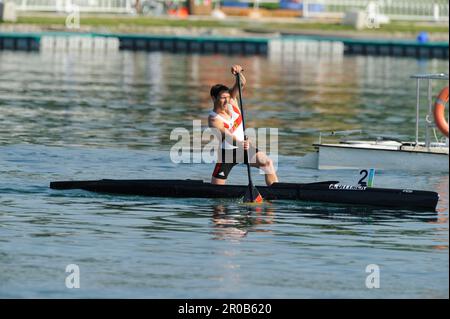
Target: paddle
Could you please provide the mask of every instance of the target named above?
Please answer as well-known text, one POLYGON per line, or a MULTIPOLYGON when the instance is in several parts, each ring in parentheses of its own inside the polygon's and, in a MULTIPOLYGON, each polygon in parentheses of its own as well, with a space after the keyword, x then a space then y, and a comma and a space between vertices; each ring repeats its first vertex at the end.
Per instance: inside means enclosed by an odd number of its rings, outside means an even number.
MULTIPOLYGON (((263 199, 259 192, 253 184, 251 176, 250 164, 249 161, 248 150, 244 150, 244 158, 247 159, 246 161, 248 177, 249 182, 247 191, 244 197, 244 202, 249 202, 262 203, 263 199)), ((242 122, 244 133, 245 131, 245 119, 242 98, 242 94, 240 77, 240 73, 237 73, 236 76, 239 92, 239 101, 240 109, 242 117, 242 122)), ((249 138, 245 135, 244 138, 246 140, 249 138)))

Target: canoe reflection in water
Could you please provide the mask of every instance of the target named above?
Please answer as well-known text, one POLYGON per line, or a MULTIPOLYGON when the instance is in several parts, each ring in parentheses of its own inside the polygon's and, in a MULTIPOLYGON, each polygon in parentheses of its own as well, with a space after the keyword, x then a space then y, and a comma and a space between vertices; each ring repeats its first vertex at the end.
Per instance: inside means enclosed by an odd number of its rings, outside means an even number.
POLYGON ((272 232, 270 230, 259 227, 261 225, 273 224, 274 220, 274 208, 267 204, 250 207, 244 207, 242 210, 235 206, 231 207, 223 205, 213 205, 213 215, 212 219, 214 226, 212 234, 214 235, 213 239, 224 240, 238 240, 244 237, 246 237, 249 232, 272 232))

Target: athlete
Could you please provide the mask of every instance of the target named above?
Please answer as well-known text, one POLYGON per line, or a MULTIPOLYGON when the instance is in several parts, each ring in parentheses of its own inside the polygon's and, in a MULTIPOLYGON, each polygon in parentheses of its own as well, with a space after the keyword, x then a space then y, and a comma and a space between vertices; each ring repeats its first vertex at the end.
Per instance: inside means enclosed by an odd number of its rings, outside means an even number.
MULTIPOLYGON (((278 181, 272 160, 263 152, 254 147, 250 141, 245 139, 242 121, 242 116, 236 98, 239 93, 239 89, 237 81, 231 89, 222 84, 217 84, 211 87, 210 93, 213 103, 213 110, 209 112, 208 123, 209 127, 217 129, 221 134, 222 141, 219 153, 219 158, 212 175, 211 184, 225 184, 231 170, 236 164, 249 162, 244 151, 247 150, 250 165, 264 170, 266 184, 270 185, 278 181)), ((241 65, 233 65, 230 70, 235 77, 239 73, 242 87, 247 83, 242 71, 241 65)))

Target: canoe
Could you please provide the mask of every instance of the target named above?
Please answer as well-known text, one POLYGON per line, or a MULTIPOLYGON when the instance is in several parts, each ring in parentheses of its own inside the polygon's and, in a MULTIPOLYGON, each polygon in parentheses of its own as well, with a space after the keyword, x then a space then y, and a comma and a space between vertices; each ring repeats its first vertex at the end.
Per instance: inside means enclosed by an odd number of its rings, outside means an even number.
MULTIPOLYGON (((336 181, 325 181, 321 182, 300 184, 294 183, 276 183, 270 186, 256 186, 265 200, 292 200, 312 202, 319 202, 352 205, 358 205, 424 211, 435 211, 439 198, 438 192, 404 189, 373 188, 357 185, 343 185, 336 181)), ((60 190, 78 189, 100 193, 162 197, 191 198, 242 198, 247 189, 247 185, 215 185, 199 180, 120 180, 105 179, 101 180, 79 181, 56 181, 50 183, 50 188, 60 190)))

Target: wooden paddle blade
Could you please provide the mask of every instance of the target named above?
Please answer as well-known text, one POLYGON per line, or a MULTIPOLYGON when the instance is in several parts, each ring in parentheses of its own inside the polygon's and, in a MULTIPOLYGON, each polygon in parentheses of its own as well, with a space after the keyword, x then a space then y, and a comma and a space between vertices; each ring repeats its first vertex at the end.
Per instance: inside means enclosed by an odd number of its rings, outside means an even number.
POLYGON ((262 203, 263 201, 263 199, 261 195, 256 188, 256 187, 253 186, 248 188, 244 197, 244 202, 262 203), (250 194, 250 190, 251 188, 251 192, 250 194))

